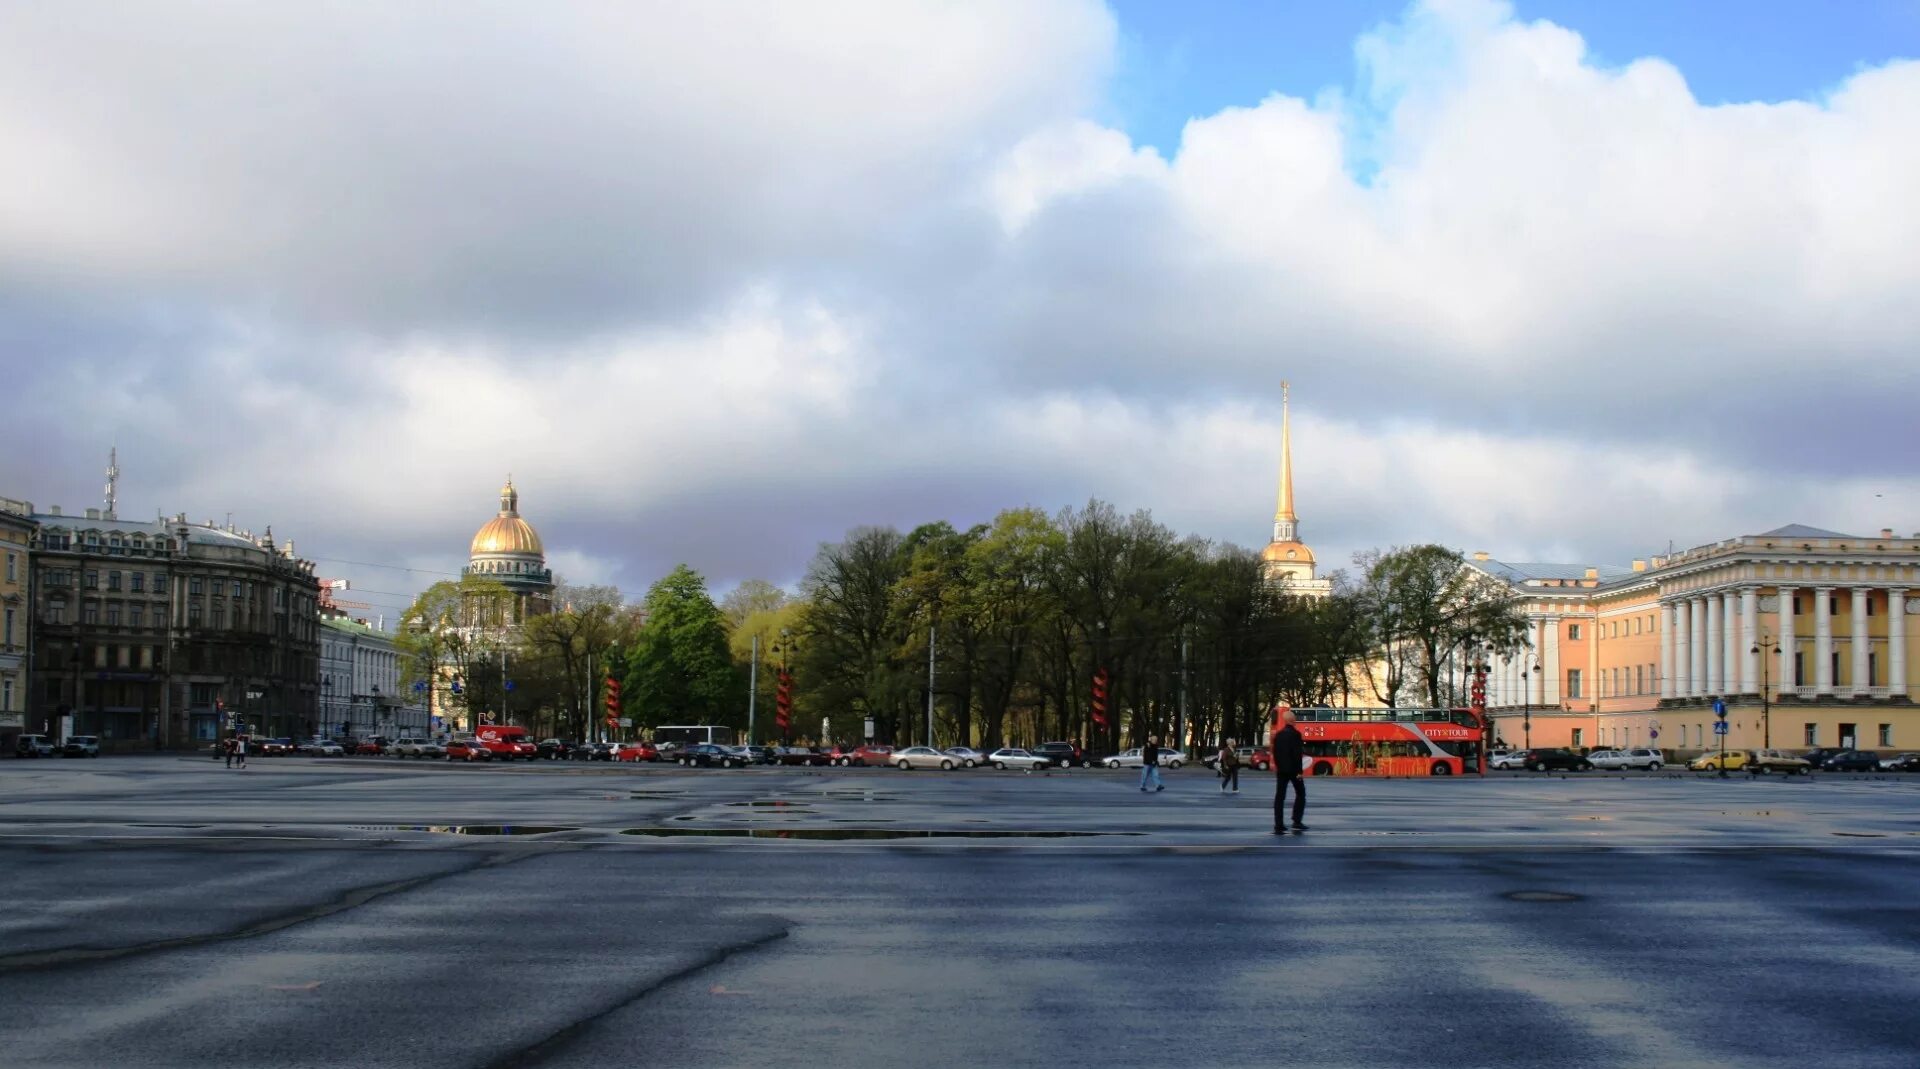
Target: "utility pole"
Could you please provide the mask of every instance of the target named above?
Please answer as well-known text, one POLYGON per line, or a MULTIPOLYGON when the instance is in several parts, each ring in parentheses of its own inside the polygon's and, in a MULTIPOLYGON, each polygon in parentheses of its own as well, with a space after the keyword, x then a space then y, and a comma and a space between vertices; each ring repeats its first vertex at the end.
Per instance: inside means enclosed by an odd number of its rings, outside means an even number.
POLYGON ((930 623, 929 630, 929 643, 926 721, 926 746, 934 747, 934 692, 936 676, 935 653, 936 627, 930 623))
POLYGON ((752 638, 752 650, 750 664, 749 721, 747 733, 747 741, 750 746, 755 740, 754 732, 757 698, 757 667, 759 655, 759 637, 756 633, 752 638))
POLYGON ((1176 749, 1184 747, 1185 733, 1188 716, 1189 673, 1188 668, 1189 640, 1189 629, 1183 626, 1181 637, 1181 661, 1178 723, 1176 734, 1176 749))

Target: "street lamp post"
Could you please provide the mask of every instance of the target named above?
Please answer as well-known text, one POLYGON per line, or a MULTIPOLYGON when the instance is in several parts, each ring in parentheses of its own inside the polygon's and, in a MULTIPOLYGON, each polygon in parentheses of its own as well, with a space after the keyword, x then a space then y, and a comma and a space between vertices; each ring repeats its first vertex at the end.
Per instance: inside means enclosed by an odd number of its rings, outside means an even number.
POLYGON ((1542 672, 1541 666, 1536 663, 1532 667, 1528 675, 1523 676, 1523 749, 1531 750, 1530 734, 1531 730, 1531 695, 1533 691, 1535 678, 1542 672))
POLYGON ((1764 634, 1752 646, 1750 652, 1760 655, 1759 659, 1762 672, 1762 684, 1761 695, 1763 707, 1763 748, 1771 748, 1770 737, 1770 677, 1771 655, 1778 654, 1782 649, 1782 644, 1764 634))

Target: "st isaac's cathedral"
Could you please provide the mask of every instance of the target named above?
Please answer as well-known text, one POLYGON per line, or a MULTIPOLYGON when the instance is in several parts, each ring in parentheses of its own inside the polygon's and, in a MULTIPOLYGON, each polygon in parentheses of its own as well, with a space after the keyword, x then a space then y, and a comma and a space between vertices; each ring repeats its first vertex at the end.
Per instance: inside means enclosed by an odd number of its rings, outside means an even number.
POLYGON ((483 576, 504 584, 513 596, 509 619, 503 622, 510 626, 524 622, 528 617, 548 613, 552 607, 554 584, 552 572, 546 566, 542 541, 534 527, 518 513, 519 496, 510 476, 500 492, 500 508, 498 514, 479 529, 471 542, 469 563, 462 574, 483 576))

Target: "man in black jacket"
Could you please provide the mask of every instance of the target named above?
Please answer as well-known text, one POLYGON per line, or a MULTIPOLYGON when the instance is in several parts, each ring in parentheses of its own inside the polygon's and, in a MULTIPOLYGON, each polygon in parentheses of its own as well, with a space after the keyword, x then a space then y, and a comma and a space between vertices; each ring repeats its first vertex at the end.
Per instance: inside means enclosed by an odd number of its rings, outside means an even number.
POLYGON ((1153 791, 1157 792, 1165 790, 1160 782, 1159 769, 1159 749, 1157 736, 1148 738, 1146 745, 1142 749, 1142 773, 1140 787, 1141 792, 1147 792, 1151 783, 1153 791))
POLYGON ((1283 818, 1285 798, 1290 783, 1294 793, 1292 812, 1292 828, 1297 832, 1306 830, 1303 820, 1305 804, 1303 769, 1303 739, 1295 725, 1291 709, 1283 705, 1275 708, 1281 726, 1273 737, 1272 748, 1277 781, 1273 815, 1275 834, 1284 834, 1286 829, 1283 818))

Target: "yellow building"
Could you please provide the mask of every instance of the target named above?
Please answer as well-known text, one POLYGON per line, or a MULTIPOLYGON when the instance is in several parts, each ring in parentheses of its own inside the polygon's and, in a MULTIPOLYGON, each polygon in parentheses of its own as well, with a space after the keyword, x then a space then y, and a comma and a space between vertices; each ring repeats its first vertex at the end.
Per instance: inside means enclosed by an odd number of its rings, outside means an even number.
POLYGON ((1507 563, 1476 552, 1468 564, 1512 588, 1531 622, 1528 648, 1516 655, 1493 657, 1486 699, 1502 740, 1511 745, 1597 747, 1655 746, 1684 753, 1718 748, 1714 702, 1725 703, 1728 747, 1837 747, 1894 752, 1920 749, 1920 713, 1910 697, 1908 666, 1917 653, 1914 616, 1920 616, 1920 599, 1907 596, 1920 581, 1920 535, 1898 539, 1890 529, 1868 538, 1793 524, 1619 567, 1507 563))
POLYGON ((1316 578, 1316 563, 1312 550, 1298 538, 1298 519, 1294 509, 1290 436, 1290 385, 1283 382, 1283 424, 1278 499, 1274 517, 1272 539, 1262 552, 1267 582, 1283 587, 1285 593, 1303 597, 1325 598, 1331 594, 1331 580, 1316 578))
POLYGON ((10 752, 13 737, 25 731, 28 694, 29 552, 35 525, 31 518, 32 507, 25 503, 0 498, 0 576, 0 743, 10 752))

